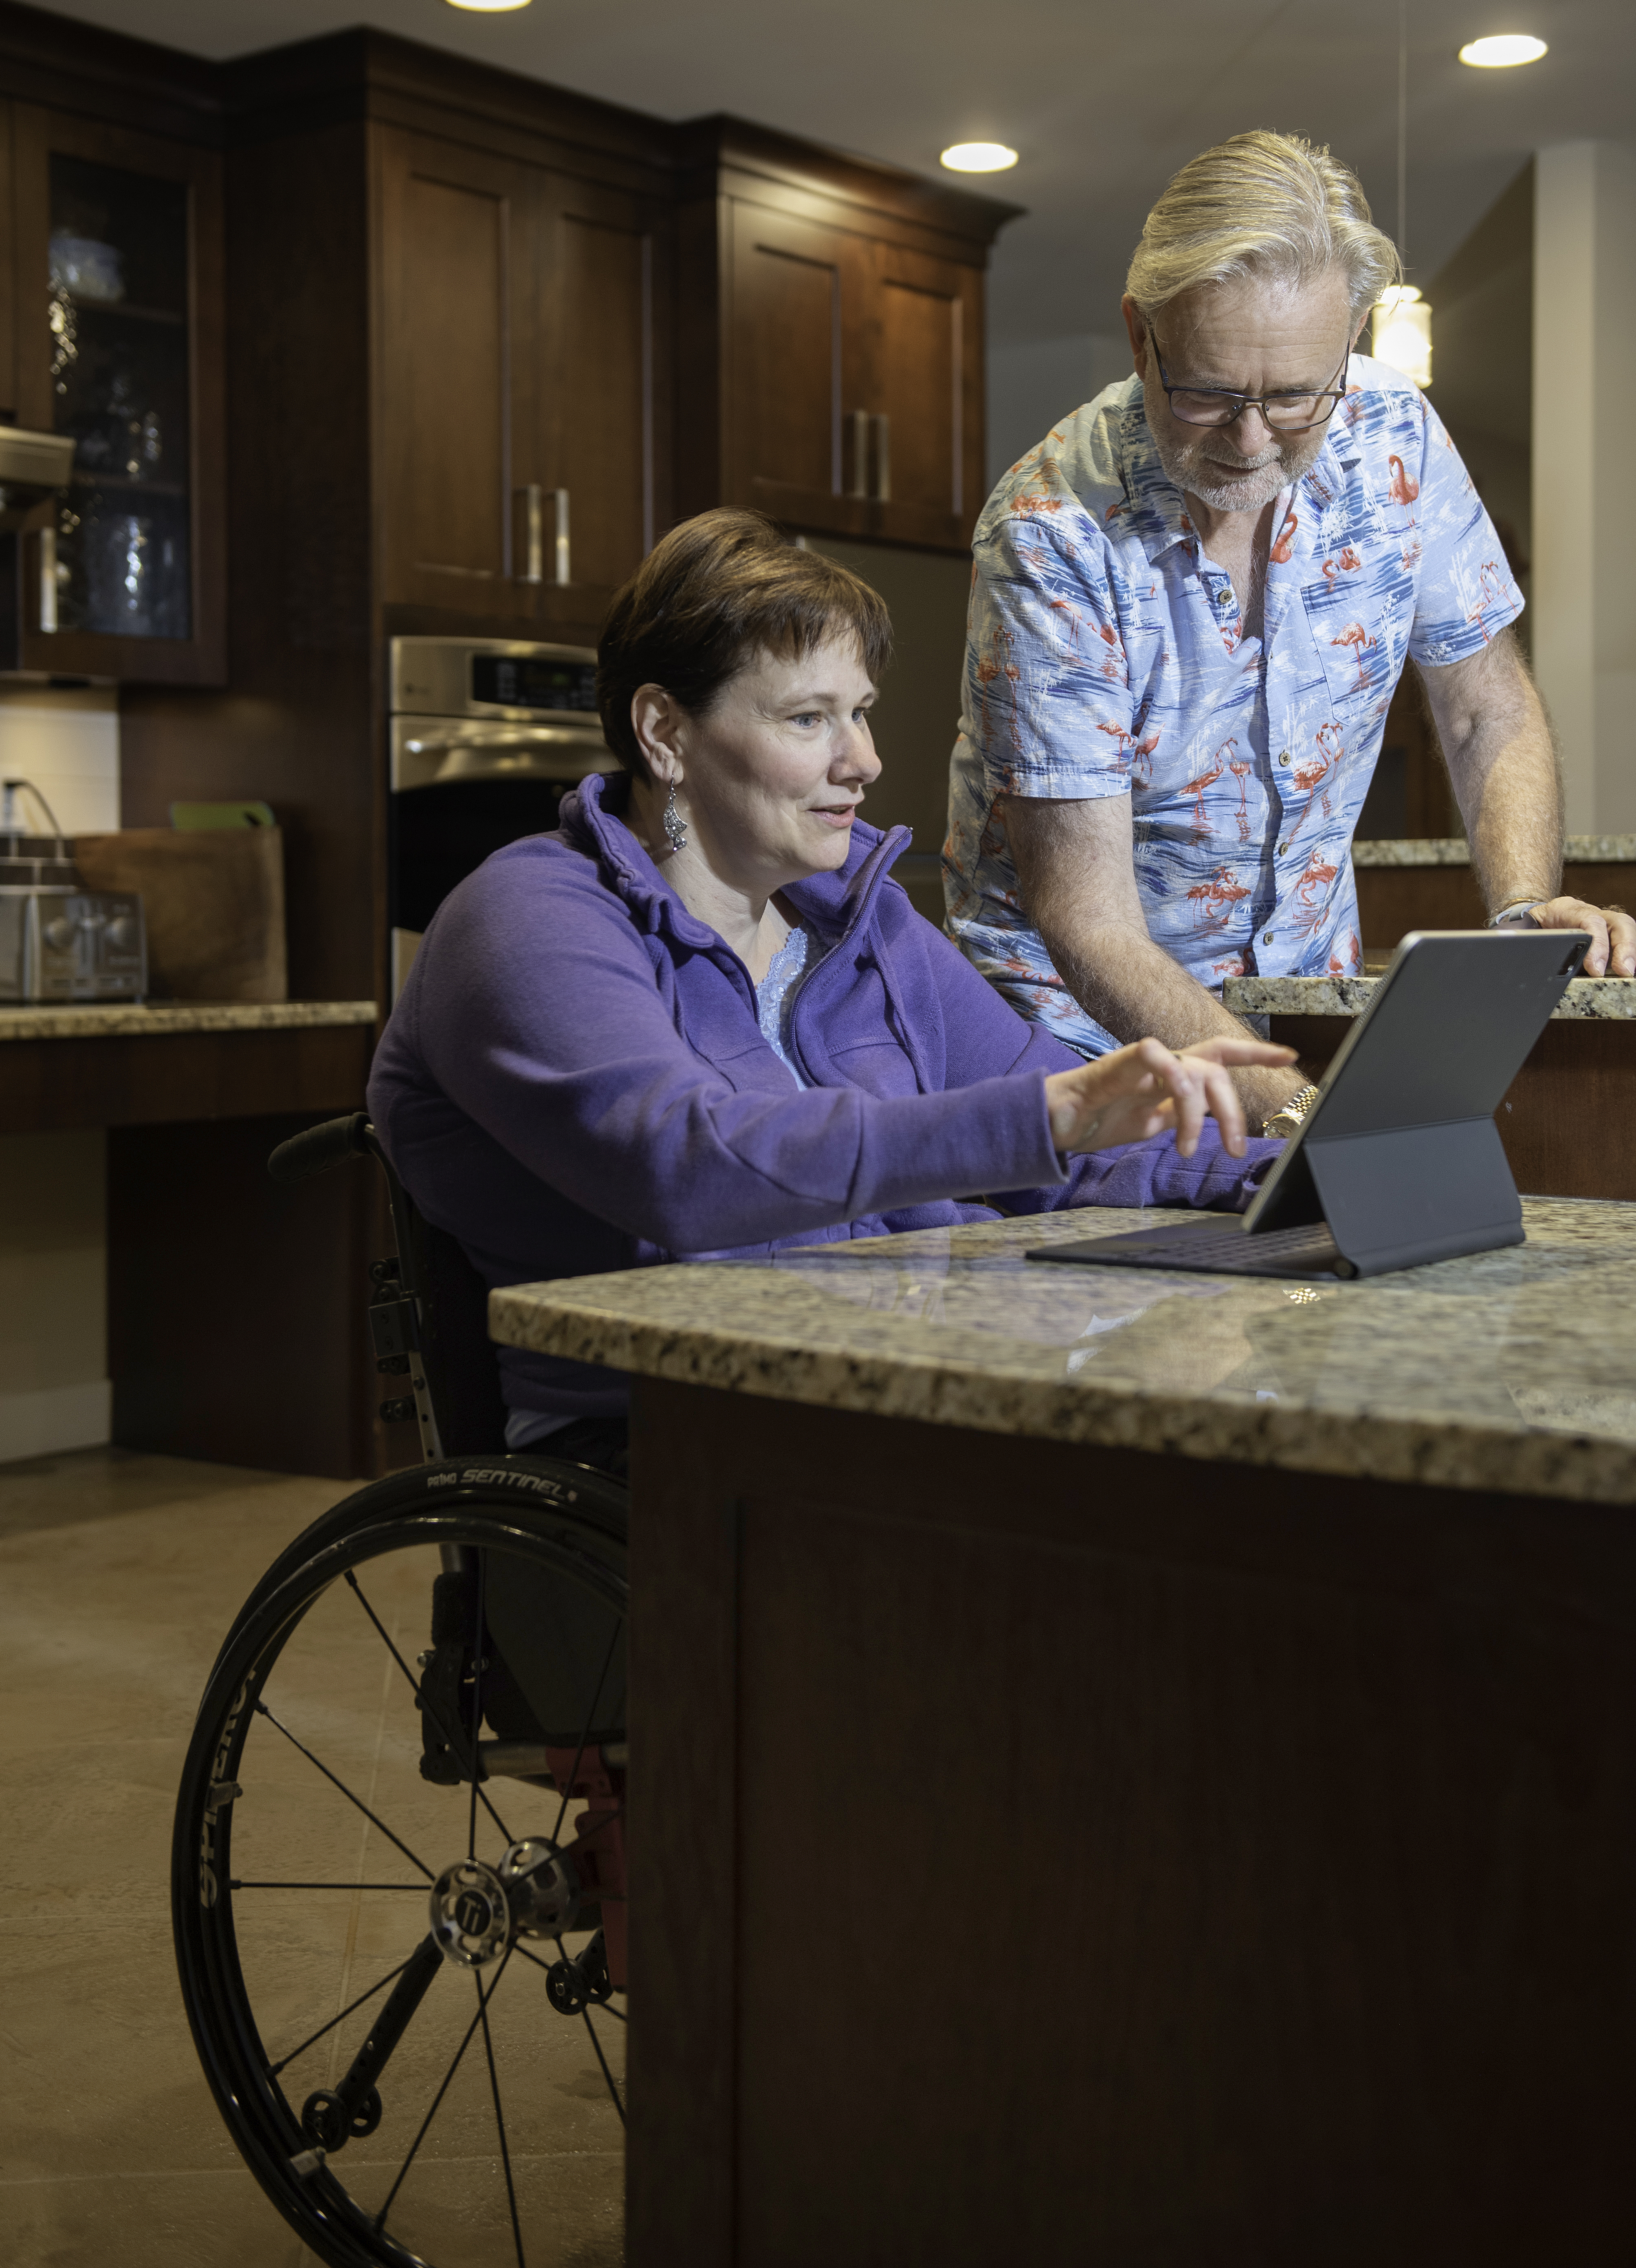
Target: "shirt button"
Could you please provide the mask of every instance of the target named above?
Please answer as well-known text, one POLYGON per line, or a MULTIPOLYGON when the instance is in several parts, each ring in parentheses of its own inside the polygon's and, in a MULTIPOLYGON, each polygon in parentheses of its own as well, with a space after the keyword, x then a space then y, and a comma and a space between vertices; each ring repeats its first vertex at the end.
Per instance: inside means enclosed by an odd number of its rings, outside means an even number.
POLYGON ((1279 855, 1282 855, 1286 853, 1287 849, 1287 842, 1280 842, 1278 846, 1278 851, 1279 855))
POLYGON ((1287 764, 1289 760, 1288 751, 1285 750, 1279 752, 1277 761, 1280 764, 1287 764))
POLYGON ((1274 942, 1274 932, 1269 932, 1264 934, 1264 944, 1270 946, 1274 942))

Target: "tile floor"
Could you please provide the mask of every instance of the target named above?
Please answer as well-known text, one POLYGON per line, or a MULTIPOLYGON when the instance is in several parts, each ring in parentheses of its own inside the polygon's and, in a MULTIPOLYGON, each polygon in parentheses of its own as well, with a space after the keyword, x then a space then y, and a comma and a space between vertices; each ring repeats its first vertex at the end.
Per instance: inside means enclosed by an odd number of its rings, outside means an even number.
MULTIPOLYGON (((0 1918, 6 1975, 0 2013, 0 2257, 9 2268, 296 2268, 313 2258, 240 2165, 199 2069, 181 2004, 171 1946, 167 1871, 173 1800, 194 1712, 217 1646, 250 1589, 278 1550, 341 1493, 334 1484, 99 1449, 0 1467, 0 1684, 7 1735, 0 1762, 0 1918)), ((513 2124, 550 2142, 512 2146, 533 2268, 609 2268, 619 2260, 619 2132, 584 2036, 512 1997, 507 2025, 496 2007, 495 2049, 527 2073, 513 2124)), ((274 1904, 262 1940, 242 1940, 246 1970, 265 1982, 262 2021, 321 2020, 407 1953, 426 1925, 422 1900, 347 1893, 313 1912, 312 1899, 274 1904)), ((416 1777, 414 1733, 373 1661, 355 1649, 343 1677, 321 1626, 328 1598, 284 1663, 283 1705, 369 1778, 378 1808, 417 1841, 446 1800, 416 1777)), ((483 2073, 474 2058, 461 2069, 416 2169, 423 2218, 404 2234, 443 2268, 501 2268, 512 2257, 483 2073)), ((291 1755, 263 1760, 252 1830, 234 1845, 234 1867, 247 1874, 258 1851, 305 1878, 345 1859, 366 1877, 384 1875, 394 1854, 291 1755)), ((424 1587, 409 1569, 375 1602, 412 1653, 424 1644, 424 1587)), ((391 2072, 401 2096, 430 2088, 434 2058, 411 2051, 391 2072)), ((348 2167, 361 2193, 394 2162, 357 2142, 348 2167)), ((512 1787, 510 1833, 549 1832, 527 1812, 536 1792, 512 1787)))

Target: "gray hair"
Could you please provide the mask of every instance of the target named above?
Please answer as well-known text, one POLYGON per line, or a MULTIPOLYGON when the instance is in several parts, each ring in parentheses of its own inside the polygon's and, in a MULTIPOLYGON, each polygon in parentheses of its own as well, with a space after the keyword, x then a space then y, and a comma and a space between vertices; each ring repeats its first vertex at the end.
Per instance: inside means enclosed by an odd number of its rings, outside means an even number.
POLYGON ((1375 226, 1359 179, 1348 166, 1302 138, 1260 129, 1238 135, 1194 158, 1174 176, 1149 214, 1127 274, 1126 291, 1148 318, 1184 291, 1250 276, 1276 277, 1298 286, 1336 265, 1345 271, 1354 320, 1403 276, 1400 258, 1392 240, 1375 226))

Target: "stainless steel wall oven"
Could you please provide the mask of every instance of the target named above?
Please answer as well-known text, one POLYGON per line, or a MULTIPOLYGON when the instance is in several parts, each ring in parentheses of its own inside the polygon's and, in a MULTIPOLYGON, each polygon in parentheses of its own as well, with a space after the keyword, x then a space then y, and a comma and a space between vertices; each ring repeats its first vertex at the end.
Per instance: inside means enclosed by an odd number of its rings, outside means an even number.
POLYGON ((432 915, 446 895, 494 850, 522 836, 554 828, 563 793, 589 773, 619 769, 602 737, 595 705, 595 654, 592 649, 527 642, 404 637, 392 640, 389 652, 390 762, 389 840, 393 985, 394 998, 432 915))

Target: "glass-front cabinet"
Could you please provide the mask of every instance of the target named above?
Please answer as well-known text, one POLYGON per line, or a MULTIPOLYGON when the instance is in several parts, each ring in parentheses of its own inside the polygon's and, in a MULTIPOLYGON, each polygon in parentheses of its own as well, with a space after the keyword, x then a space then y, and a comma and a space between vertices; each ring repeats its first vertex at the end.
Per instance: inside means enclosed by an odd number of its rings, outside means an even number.
POLYGON ((19 422, 74 438, 70 478, 25 546, 23 660, 27 668, 154 682, 220 682, 225 674, 220 161, 211 153, 18 105, 16 111, 16 343, 19 422))

